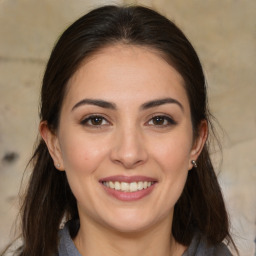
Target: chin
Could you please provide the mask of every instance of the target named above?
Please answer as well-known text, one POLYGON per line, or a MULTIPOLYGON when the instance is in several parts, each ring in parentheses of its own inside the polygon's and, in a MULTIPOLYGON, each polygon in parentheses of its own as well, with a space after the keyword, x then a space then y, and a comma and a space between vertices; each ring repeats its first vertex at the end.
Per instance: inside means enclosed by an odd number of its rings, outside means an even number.
POLYGON ((130 234, 139 233, 148 230, 148 227, 149 229, 151 225, 145 223, 141 223, 135 222, 137 223, 132 222, 126 223, 120 223, 120 225, 115 224, 110 226, 112 230, 113 230, 120 233, 126 234, 130 234))
POLYGON ((129 213, 131 214, 122 214, 122 215, 118 217, 117 215, 112 215, 111 219, 106 220, 105 223, 109 228, 116 231, 116 232, 127 233, 137 233, 145 231, 153 227, 158 222, 157 219, 159 218, 153 218, 153 216, 147 216, 147 214, 142 214, 136 213, 138 214, 133 214, 129 213), (113 218, 113 216, 115 216, 115 218, 113 218))

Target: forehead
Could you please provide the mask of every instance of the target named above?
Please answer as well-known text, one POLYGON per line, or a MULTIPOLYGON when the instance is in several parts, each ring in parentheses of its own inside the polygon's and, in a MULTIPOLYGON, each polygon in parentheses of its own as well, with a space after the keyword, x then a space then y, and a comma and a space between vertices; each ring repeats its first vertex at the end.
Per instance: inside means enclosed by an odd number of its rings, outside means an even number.
POLYGON ((132 45, 116 44, 117 45, 105 47, 85 60, 69 81, 67 91, 66 97, 70 101, 75 101, 84 98, 107 98, 107 100, 134 101, 139 98, 142 100, 149 100, 168 96, 177 97, 185 104, 187 100, 187 96, 184 87, 184 82, 181 76, 163 57, 158 51, 147 47, 136 46, 132 45))

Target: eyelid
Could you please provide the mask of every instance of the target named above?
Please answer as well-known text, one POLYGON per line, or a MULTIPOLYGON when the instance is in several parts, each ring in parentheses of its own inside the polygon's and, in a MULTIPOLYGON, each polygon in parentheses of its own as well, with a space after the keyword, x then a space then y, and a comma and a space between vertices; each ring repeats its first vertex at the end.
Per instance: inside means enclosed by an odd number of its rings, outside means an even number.
POLYGON ((150 119, 145 123, 149 126, 153 126, 159 128, 160 128, 176 125, 177 123, 174 119, 174 118, 169 115, 160 113, 156 114, 154 114, 150 116, 150 119), (153 124, 149 124, 149 122, 153 120, 153 119, 157 117, 159 117, 163 118, 168 121, 168 124, 160 125, 153 124))
MULTIPOLYGON (((101 128, 104 126, 112 125, 111 121, 109 121, 109 118, 105 117, 105 115, 104 114, 94 113, 93 114, 89 114, 83 117, 80 122, 81 125, 86 126, 92 128, 101 128), (94 124, 88 124, 89 121, 96 117, 101 118, 105 124, 101 124, 103 123, 92 125, 94 124)), ((149 116, 147 120, 148 120, 145 124, 148 126, 153 126, 157 128, 162 128, 172 126, 177 124, 177 123, 172 116, 168 115, 170 114, 156 113, 158 114, 153 114, 149 116), (151 121, 157 117, 158 117, 162 118, 169 123, 166 124, 150 124, 151 121)))
POLYGON ((100 127, 108 125, 110 124, 111 126, 111 122, 102 114, 89 114, 85 116, 81 119, 80 124, 88 127, 97 128, 102 128, 100 127), (103 118, 101 119, 107 122, 107 124, 102 124, 96 125, 88 124, 87 122, 91 120, 96 117, 103 118))

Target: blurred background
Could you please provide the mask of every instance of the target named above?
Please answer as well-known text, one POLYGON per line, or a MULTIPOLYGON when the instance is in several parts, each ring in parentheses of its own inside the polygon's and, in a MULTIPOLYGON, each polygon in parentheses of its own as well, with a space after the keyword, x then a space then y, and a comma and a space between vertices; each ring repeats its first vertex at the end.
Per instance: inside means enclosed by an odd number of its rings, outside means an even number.
POLYGON ((221 1, 211 0, 152 0, 138 1, 60 0, 0 0, 0 251, 14 236, 15 228, 13 224, 17 215, 19 206, 18 195, 23 172, 33 151, 33 147, 37 137, 38 123, 38 108, 39 92, 43 74, 50 52, 60 33, 76 19, 90 10, 103 4, 140 4, 154 8, 175 22, 184 32, 193 44, 201 59, 208 82, 209 90, 209 102, 211 110, 223 129, 220 136, 223 147, 223 160, 218 152, 213 154, 232 224, 232 234, 242 256, 255 256, 256 220, 256 78, 256 0, 225 0, 221 1))

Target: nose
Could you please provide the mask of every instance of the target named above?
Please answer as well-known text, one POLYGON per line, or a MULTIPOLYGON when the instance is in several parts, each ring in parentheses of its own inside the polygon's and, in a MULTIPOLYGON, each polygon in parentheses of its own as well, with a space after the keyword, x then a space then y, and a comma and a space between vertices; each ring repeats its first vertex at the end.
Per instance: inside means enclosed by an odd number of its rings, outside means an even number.
POLYGON ((135 126, 134 128, 129 128, 123 129, 117 132, 114 139, 113 146, 111 152, 111 160, 115 163, 121 165, 126 169, 132 169, 146 162, 148 158, 148 153, 147 155, 146 147, 143 138, 139 131, 135 126))

